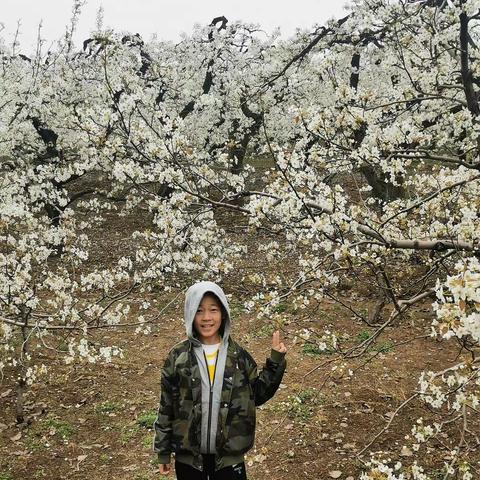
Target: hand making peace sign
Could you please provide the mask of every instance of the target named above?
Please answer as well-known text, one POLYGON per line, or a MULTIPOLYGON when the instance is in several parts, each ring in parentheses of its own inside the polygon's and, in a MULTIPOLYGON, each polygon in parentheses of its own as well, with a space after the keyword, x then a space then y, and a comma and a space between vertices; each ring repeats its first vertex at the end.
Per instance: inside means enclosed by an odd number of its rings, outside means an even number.
POLYGON ((287 350, 283 342, 280 342, 280 331, 278 330, 273 333, 272 340, 272 349, 277 351, 281 353, 285 353, 287 350))

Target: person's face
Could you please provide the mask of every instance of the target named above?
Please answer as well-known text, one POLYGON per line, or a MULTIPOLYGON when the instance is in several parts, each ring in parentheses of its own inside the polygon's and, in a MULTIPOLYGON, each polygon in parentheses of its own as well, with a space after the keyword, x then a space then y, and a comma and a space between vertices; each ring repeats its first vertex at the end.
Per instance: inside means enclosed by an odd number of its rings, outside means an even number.
POLYGON ((221 326, 222 318, 221 308, 216 298, 208 295, 205 295, 199 305, 194 318, 194 326, 201 342, 205 344, 211 344, 218 343, 220 340, 219 330, 221 326))

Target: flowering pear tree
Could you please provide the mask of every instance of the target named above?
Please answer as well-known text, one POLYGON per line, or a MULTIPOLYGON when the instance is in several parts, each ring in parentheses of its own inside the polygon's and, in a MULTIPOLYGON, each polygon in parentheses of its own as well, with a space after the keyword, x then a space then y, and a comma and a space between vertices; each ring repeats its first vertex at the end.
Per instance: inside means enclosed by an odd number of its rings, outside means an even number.
MULTIPOLYGON (((268 262, 289 258, 289 275, 258 272, 249 279, 258 293, 245 306, 274 317, 274 308, 285 297, 301 308, 329 297, 376 331, 370 338, 345 350, 335 332, 326 331, 315 340, 321 350, 331 349, 342 363, 364 354, 388 327, 401 323, 412 306, 432 301, 435 315, 431 333, 451 348, 454 338, 460 351, 458 363, 438 372, 423 372, 417 389, 405 403, 423 400, 439 417, 432 425, 419 418, 408 440, 419 456, 409 465, 375 456, 365 468, 362 478, 429 478, 421 456, 424 445, 455 423, 462 433, 445 467, 445 479, 458 473, 469 479, 468 454, 479 441, 471 424, 479 403, 478 349, 479 335, 479 216, 480 181, 478 101, 480 3, 476 0, 423 1, 355 0, 348 16, 287 40, 263 34, 258 27, 219 17, 178 42, 145 42, 137 35, 121 35, 98 28, 77 52, 69 36, 52 52, 28 58, 2 47, 0 147, 2 166, 0 177, 0 321, 2 340, 1 371, 14 372, 18 383, 17 420, 23 423, 22 392, 46 369, 36 361, 34 346, 56 349, 69 361, 108 361, 122 349, 92 340, 93 330, 128 325, 145 332, 157 313, 141 296, 152 288, 168 289, 182 285, 182 276, 217 278, 235 270, 235 261, 248 251, 248 236, 261 232, 266 243, 254 246, 265 253, 268 262), (95 257, 103 247, 95 234, 110 217, 123 218, 137 216, 140 226, 123 232, 122 240, 134 249, 115 248, 105 266, 95 257), (355 301, 345 301, 338 292, 351 281, 367 285, 376 305, 366 316, 355 301), (251 153, 267 155, 273 165, 254 190, 255 172, 245 159, 251 153), (245 235, 234 243, 225 232, 225 217, 245 235), (131 322, 132 305, 139 305, 136 321, 131 322)), ((360 453, 367 452, 395 417, 360 453)))
MULTIPOLYGON (((445 339, 455 337, 468 358, 443 372, 427 372, 420 378, 419 389, 410 399, 420 398, 449 418, 427 428, 421 421, 413 427, 414 450, 443 430, 445 424, 459 423, 463 433, 445 469, 445 479, 457 472, 464 478, 473 478, 465 460, 479 440, 469 425, 478 403, 478 360, 474 354, 478 343, 478 306, 473 303, 478 294, 479 219, 478 214, 479 174, 477 81, 475 74, 478 64, 477 31, 480 5, 476 2, 375 2, 354 2, 351 15, 322 30, 283 70, 288 77, 294 62, 303 61, 312 78, 319 79, 305 102, 298 99, 291 108, 292 135, 283 142, 267 142, 267 147, 276 161, 269 185, 248 204, 252 225, 260 226, 268 222, 276 233, 283 233, 292 251, 298 251, 298 276, 289 287, 274 288, 267 294, 257 295, 267 314, 283 298, 295 293, 298 305, 321 300, 324 295, 336 299, 334 287, 352 277, 376 285, 379 304, 374 316, 366 317, 352 305, 344 305, 358 318, 378 329, 368 340, 343 354, 347 358, 362 353, 391 323, 401 321, 409 307, 439 294, 434 333, 445 339), (443 282, 449 295, 441 296, 443 282), (462 285, 454 293, 450 289, 452 285, 462 285)), ((419 460, 411 466, 374 464, 364 478, 429 478, 419 460)), ((273 258, 278 244, 275 240, 267 248, 273 258)))
MULTIPOLYGON (((66 360, 108 361, 121 350, 114 346, 95 345, 88 337, 94 329, 128 325, 146 327, 143 316, 133 323, 126 320, 136 293, 155 287, 169 288, 178 273, 201 272, 205 275, 214 275, 229 270, 231 260, 239 249, 228 245, 222 229, 217 227, 211 208, 195 205, 194 198, 186 192, 188 183, 200 180, 198 175, 187 176, 174 157, 187 146, 183 134, 160 122, 161 138, 148 122, 147 130, 138 105, 144 98, 139 96, 138 57, 124 44, 112 45, 121 53, 107 52, 109 44, 106 40, 95 60, 62 47, 56 56, 39 57, 32 61, 5 54, 1 88, 5 94, 2 110, 1 154, 5 161, 1 179, 1 312, 3 348, 0 370, 14 372, 17 380, 17 422, 24 422, 23 392, 46 367, 37 363, 30 345, 41 346, 63 352, 66 360), (90 233, 100 226, 106 211, 120 215, 140 209, 147 218, 145 228, 130 234, 137 247, 132 254, 113 256, 111 264, 104 266, 91 261, 90 255, 99 251, 90 233), (149 188, 152 184, 169 185, 178 182, 184 188, 167 196, 149 188), (129 90, 121 96, 122 86, 129 90)), ((207 179, 196 190, 210 186, 207 179)), ((146 90, 147 99, 151 99, 151 91, 146 90)))

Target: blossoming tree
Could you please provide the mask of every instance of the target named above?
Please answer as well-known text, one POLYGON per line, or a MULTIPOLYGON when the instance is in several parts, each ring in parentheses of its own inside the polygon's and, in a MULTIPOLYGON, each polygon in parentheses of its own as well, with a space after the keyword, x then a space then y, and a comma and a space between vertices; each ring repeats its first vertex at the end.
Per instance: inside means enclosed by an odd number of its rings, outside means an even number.
MULTIPOLYGON (((477 0, 427 1, 356 0, 349 15, 286 41, 259 33, 257 27, 217 18, 175 45, 97 30, 77 53, 69 43, 60 44, 56 52, 24 59, 2 46, 0 149, 3 160, 1 176, 0 316, 4 343, 0 367, 17 372, 19 389, 17 419, 23 422, 22 391, 43 369, 28 350, 33 336, 46 346, 58 338, 67 339, 66 359, 108 360, 121 351, 114 346, 94 345, 88 338, 90 330, 128 324, 129 305, 149 288, 167 289, 180 282, 179 275, 219 276, 232 271, 236 258, 247 251, 248 241, 231 242, 221 225, 219 212, 232 212, 230 219, 247 236, 262 231, 267 259, 273 261, 288 253, 293 276, 282 278, 259 272, 254 280, 258 295, 245 306, 270 315, 280 300, 289 297, 300 307, 329 297, 341 303, 355 317, 376 329, 371 338, 346 350, 337 349, 339 362, 360 356, 388 327, 402 322, 409 309, 420 302, 434 302, 433 336, 459 341, 461 360, 440 372, 425 372, 407 403, 420 399, 438 411, 438 422, 426 425, 421 418, 412 428, 413 451, 452 424, 459 424, 462 433, 445 466, 445 479, 455 472, 472 479, 466 460, 478 439, 471 425, 471 412, 478 412, 480 383, 476 351, 480 337, 479 195, 480 191, 478 76, 479 68, 478 33, 480 4, 477 0), (128 233, 135 249, 100 267, 90 256, 100 247, 93 228, 110 216, 142 215, 142 227, 128 233), (368 315, 338 296, 338 288, 352 280, 370 285, 377 305, 368 315), (261 180, 262 188, 253 189, 254 169, 245 160, 249 150, 269 156, 272 167, 261 180)), ((427 478, 421 455, 408 465, 376 458, 366 467, 362 478, 427 478)), ((326 332, 317 345, 339 347, 334 334, 326 332)), ((366 452, 394 419, 361 451, 366 452)), ((146 322, 142 314, 134 324, 144 329, 146 322)))

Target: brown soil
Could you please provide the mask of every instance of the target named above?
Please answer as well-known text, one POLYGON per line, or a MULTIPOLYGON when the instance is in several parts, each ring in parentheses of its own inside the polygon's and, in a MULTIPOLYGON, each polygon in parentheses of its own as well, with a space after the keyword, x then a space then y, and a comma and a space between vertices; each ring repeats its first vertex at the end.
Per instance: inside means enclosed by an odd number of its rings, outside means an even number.
MULTIPOLYGON (((281 386, 274 398, 258 409, 256 443, 246 458, 249 479, 329 479, 329 471, 342 471, 340 479, 358 478, 363 466, 357 455, 387 424, 392 414, 414 391, 421 371, 441 369, 458 362, 456 346, 428 338, 431 310, 428 304, 417 306, 402 322, 385 331, 371 351, 343 365, 342 356, 331 353, 306 354, 303 340, 295 337, 300 329, 307 328, 320 334, 326 328, 336 332, 345 346, 351 346, 374 330, 352 318, 351 313, 336 303, 326 301, 305 310, 295 311, 286 305, 282 335, 288 348, 286 373, 281 386)), ((0 388, 0 480, 48 479, 145 480, 164 478, 159 473, 152 447, 153 434, 151 426, 158 404, 160 370, 168 350, 184 336, 181 297, 155 322, 149 335, 134 335, 133 329, 97 330, 90 339, 103 345, 117 345, 124 349, 124 358, 107 365, 87 364, 65 365, 61 357, 45 349, 39 350, 36 363, 48 365, 48 374, 27 391, 25 409, 30 424, 21 428, 15 424, 15 386, 12 372, 6 369, 0 388)), ((265 268, 264 254, 252 252, 239 272, 226 278, 227 292, 233 294, 236 312, 233 319, 233 337, 248 349, 261 367, 270 351, 272 330, 270 322, 241 312, 238 306, 252 291, 252 285, 240 284, 240 277, 265 268)), ((417 418, 423 417, 426 424, 439 418, 420 401, 412 401, 396 415, 390 426, 360 458, 367 461, 370 453, 382 451, 391 459, 400 458, 408 464, 411 460, 408 454, 398 458, 403 445, 411 444, 405 438, 417 418)), ((100 264, 108 264, 114 253, 126 253, 129 231, 139 228, 138 217, 116 224, 113 216, 106 229, 95 232, 101 252, 95 257, 100 264)), ((449 451, 460 439, 458 428, 454 422, 444 434, 422 449, 421 458, 432 469, 441 467, 449 451)), ((167 295, 151 293, 142 296, 159 306, 174 298, 174 292, 167 295)), ((469 458, 480 479, 480 453, 473 451, 469 458)), ((288 262, 270 267, 274 274, 288 274, 288 262)), ((479 419, 469 416, 472 431, 480 431, 479 419)), ((372 307, 363 291, 358 307, 372 307)), ((351 301, 352 291, 341 298, 351 301)))
MULTIPOLYGON (((33 423, 21 430, 14 423, 14 385, 9 381, 3 381, 0 422, 6 425, 0 436, 1 473, 5 479, 45 478, 50 479, 152 479, 160 477, 151 451, 152 429, 138 425, 143 413, 154 413, 158 403, 160 369, 168 348, 183 338, 180 305, 176 305, 169 314, 162 317, 150 335, 137 337, 126 331, 102 334, 104 343, 124 347, 124 358, 107 365, 66 365, 57 357, 47 353, 38 360, 50 366, 48 377, 35 385, 27 395, 27 410, 33 423)), ((390 414, 412 393, 421 370, 441 368, 454 360, 444 345, 424 338, 387 349, 385 353, 371 352, 359 359, 349 362, 348 368, 358 369, 351 378, 346 372, 331 371, 333 355, 308 356, 302 352, 303 342, 293 343, 294 322, 284 325, 284 334, 288 348, 288 366, 281 388, 272 400, 258 410, 256 446, 247 456, 249 478, 256 480, 267 478, 278 479, 295 477, 308 479, 329 478, 328 471, 341 470, 343 478, 360 475, 361 465, 355 456, 386 425, 390 414), (296 405, 292 399, 295 394, 305 399, 296 405), (315 388, 317 397, 304 395, 315 388)), ((393 457, 399 453, 412 424, 418 417, 428 418, 433 416, 420 402, 407 405, 393 421, 390 428, 372 446, 370 451, 383 450, 393 457)), ((243 316, 235 319, 233 334, 252 354, 259 364, 263 363, 270 350, 270 336, 265 324, 253 317, 243 316)), ((453 438, 443 438, 433 442, 431 449, 424 452, 426 464, 439 465, 458 435, 453 431, 453 438)), ((405 325, 389 331, 381 341, 393 344, 424 334, 424 326, 405 325)), ((334 329, 355 334, 362 331, 364 327, 338 314, 334 329)), ((324 323, 321 315, 308 321, 309 328, 321 329, 324 323)), ((336 309, 336 305, 326 304, 325 311, 330 318, 336 309)))

